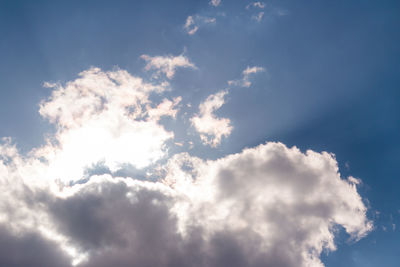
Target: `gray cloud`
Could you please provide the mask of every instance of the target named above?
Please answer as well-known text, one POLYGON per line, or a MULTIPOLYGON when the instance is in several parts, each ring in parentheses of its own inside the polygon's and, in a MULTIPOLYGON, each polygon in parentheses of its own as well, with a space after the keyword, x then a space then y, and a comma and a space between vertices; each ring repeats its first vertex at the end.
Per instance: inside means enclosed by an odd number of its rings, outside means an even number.
MULTIPOLYGON (((166 100, 154 108, 149 96, 150 92, 157 91, 158 85, 148 84, 124 71, 104 72, 97 68, 81 73, 81 78, 64 86, 58 85, 49 101, 42 103, 41 112, 63 128, 56 135, 62 146, 48 144, 25 156, 21 155, 9 139, 4 139, 0 149, 0 266, 77 266, 84 267, 133 266, 177 266, 215 267, 226 266, 323 267, 320 257, 322 252, 335 250, 334 236, 342 228, 354 241, 364 237, 373 227, 366 215, 366 207, 357 191, 360 180, 353 177, 341 178, 335 156, 327 152, 301 151, 295 147, 289 148, 283 144, 271 142, 214 160, 205 160, 183 153, 172 156, 154 172, 159 180, 147 181, 141 177, 119 177, 107 164, 94 175, 87 167, 99 162, 98 155, 88 148, 93 148, 107 156, 113 151, 112 160, 117 166, 130 161, 134 155, 140 161, 155 137, 148 134, 136 135, 136 131, 167 133, 158 122, 160 116, 176 116, 174 106, 180 100, 166 100), (107 107, 85 109, 89 105, 97 105, 99 95, 108 98, 107 107), (81 93, 88 98, 70 107, 81 93), (116 131, 114 121, 119 118, 123 123, 119 124, 116 131), (101 147, 104 139, 109 140, 109 146, 101 147), (103 122, 110 122, 104 130, 103 122), (101 128, 105 135, 98 135, 101 128), (130 143, 135 136, 135 145, 130 143), (143 146, 138 151, 135 146, 143 146), (121 138, 128 131, 127 137, 121 138)), ((173 138, 173 133, 165 135, 150 153, 163 151, 165 139, 173 138)), ((243 73, 244 77, 260 70, 256 68, 247 68, 243 73)))
POLYGON ((255 266, 271 265, 276 267, 323 266, 318 257, 323 249, 334 250, 333 236, 339 224, 356 239, 364 236, 372 227, 365 216, 366 209, 352 182, 340 178, 335 160, 331 154, 308 151, 305 155, 295 148, 290 149, 279 143, 269 143, 214 161, 203 161, 185 154, 174 156, 165 168, 164 180, 160 182, 149 182, 127 178, 118 178, 107 175, 90 177, 86 183, 73 185, 71 192, 58 196, 46 191, 26 191, 21 201, 36 209, 34 213, 47 218, 48 223, 43 226, 63 237, 47 242, 34 227, 21 238, 6 237, 3 244, 16 253, 22 253, 24 247, 35 247, 47 259, 33 257, 36 253, 19 259, 21 267, 27 261, 37 262, 38 266, 66 266, 67 246, 74 248, 77 252, 73 259, 81 258, 78 265, 86 267, 125 266, 255 266))
POLYGON ((70 266, 70 259, 60 249, 55 242, 50 241, 33 231, 26 232, 14 233, 4 225, 0 225, 0 266, 24 267, 28 266, 35 267, 66 267, 70 266))

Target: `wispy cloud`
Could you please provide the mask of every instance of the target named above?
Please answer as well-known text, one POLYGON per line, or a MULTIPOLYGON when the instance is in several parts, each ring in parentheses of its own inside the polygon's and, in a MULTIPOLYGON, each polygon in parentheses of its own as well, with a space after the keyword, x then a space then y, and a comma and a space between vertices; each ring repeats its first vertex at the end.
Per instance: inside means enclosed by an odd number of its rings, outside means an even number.
POLYGON ((193 35, 198 30, 198 26, 195 25, 195 20, 194 22, 193 16, 188 16, 186 20, 186 22, 184 26, 185 29, 189 35, 193 35))
POLYGON ((264 9, 266 6, 267 5, 263 2, 253 2, 249 4, 246 7, 246 9, 255 8, 264 9))
POLYGON ((220 5, 221 4, 221 0, 212 0, 208 3, 211 5, 216 7, 220 5))
POLYGON ((164 56, 154 56, 154 57, 147 55, 142 55, 141 58, 147 62, 145 68, 147 71, 152 70, 156 70, 157 75, 164 73, 168 79, 172 79, 175 74, 177 68, 189 68, 196 69, 196 67, 188 58, 183 55, 174 56, 170 55, 164 56))
MULTIPOLYGON (((229 92, 229 88, 221 91, 215 94, 209 95, 206 100, 199 105, 199 113, 192 117, 191 120, 192 124, 200 135, 201 140, 205 144, 215 147, 221 143, 222 137, 227 137, 230 135, 233 128, 230 119, 226 118, 220 118, 215 115, 215 111, 221 108, 225 103, 225 97, 229 92)), ((265 71, 264 68, 256 66, 250 67, 248 66, 242 73, 242 78, 238 80, 227 81, 229 86, 249 87, 251 86, 250 76, 256 73, 265 71)))
POLYGON ((250 76, 257 73, 266 71, 265 68, 257 66, 250 67, 248 66, 242 73, 242 78, 238 80, 232 80, 228 81, 228 85, 233 86, 250 87, 251 85, 250 76))
POLYGON ((252 2, 246 6, 246 9, 253 13, 251 16, 252 19, 258 22, 261 22, 265 16, 272 17, 280 16, 279 17, 289 14, 290 13, 286 10, 281 8, 268 5, 263 2, 252 2))
POLYGON ((224 104, 224 96, 229 92, 224 90, 212 95, 208 96, 204 102, 199 105, 199 114, 197 114, 191 118, 191 121, 196 130, 200 133, 200 137, 203 143, 215 147, 220 144, 222 137, 226 137, 230 135, 232 128, 229 118, 219 118, 213 113, 217 110, 224 104))
POLYGON ((260 12, 257 14, 252 16, 252 19, 256 20, 257 22, 261 22, 264 16, 264 12, 260 12))
POLYGON ((192 35, 196 33, 200 27, 211 24, 215 24, 216 22, 216 18, 212 17, 206 17, 198 15, 193 15, 195 16, 188 16, 185 23, 184 28, 187 33, 187 34, 192 35))

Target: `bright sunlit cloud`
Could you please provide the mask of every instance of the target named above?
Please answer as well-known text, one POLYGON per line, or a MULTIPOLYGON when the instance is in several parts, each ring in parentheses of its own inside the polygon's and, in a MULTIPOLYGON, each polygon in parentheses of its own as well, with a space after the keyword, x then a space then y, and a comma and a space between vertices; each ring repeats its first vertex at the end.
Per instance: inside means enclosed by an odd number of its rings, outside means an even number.
POLYGON ((192 117, 191 121, 196 130, 200 133, 200 137, 203 143, 215 147, 220 144, 222 137, 226 137, 229 136, 232 130, 231 121, 227 118, 219 118, 213 113, 217 110, 224 104, 224 97, 229 91, 221 91, 217 93, 209 96, 204 102, 200 104, 199 109, 199 113, 192 117))
MULTIPOLYGON (((0 139, 0 266, 99 267, 154 266, 195 267, 324 267, 323 256, 338 249, 337 236, 356 242, 368 235, 375 227, 368 215, 370 211, 368 201, 358 190, 363 186, 363 179, 351 176, 349 164, 341 171, 335 153, 305 149, 304 141, 296 146, 267 140, 270 128, 260 126, 266 116, 279 112, 273 102, 278 96, 284 99, 290 91, 285 91, 292 83, 280 85, 275 81, 264 85, 262 78, 275 76, 277 67, 266 60, 259 50, 252 55, 249 51, 270 32, 275 33, 270 18, 289 14, 269 3, 254 1, 239 4, 220 0, 208 0, 197 4, 201 8, 165 3, 159 11, 135 4, 141 14, 130 8, 125 22, 111 24, 113 9, 104 9, 101 14, 115 32, 121 31, 135 39, 135 50, 122 49, 127 61, 117 63, 112 55, 96 62, 85 59, 86 50, 79 51, 85 64, 79 65, 80 70, 53 77, 57 82, 38 81, 46 88, 38 104, 39 117, 51 127, 43 143, 25 152, 19 147, 18 138, 8 137, 0 139), (235 32, 244 29, 249 32, 239 35, 235 32), (168 14, 177 15, 171 19, 168 14)), ((83 24, 77 11, 71 18, 79 27, 103 31, 114 45, 123 41, 110 34, 109 29, 93 23, 83 24)), ((394 218, 385 230, 396 229, 394 218)), ((281 72, 281 77, 287 78, 294 73, 281 72)), ((65 17, 54 13, 65 24, 65 17)), ((52 38, 60 38, 52 31, 52 38)))
MULTIPOLYGON (((155 105, 149 101, 150 93, 162 93, 166 88, 163 83, 157 84, 146 83, 141 78, 133 76, 122 70, 104 72, 96 68, 80 73, 81 77, 64 85, 57 85, 50 99, 41 103, 40 114, 57 125, 58 131, 53 141, 49 140, 48 145, 37 149, 35 153, 49 162, 48 177, 56 177, 65 182, 82 179, 85 169, 101 161, 112 171, 116 171, 123 164, 130 164, 138 168, 143 168, 163 157, 166 153, 167 149, 164 144, 168 140, 173 138, 173 133, 167 131, 158 122, 162 116, 176 117, 176 106, 181 98, 171 100, 165 99, 159 105, 155 105)), ((161 68, 167 68, 167 76, 172 75, 176 64, 174 59, 162 61, 161 68)), ((191 66, 187 61, 178 59, 178 65, 182 62, 191 66)), ((159 58, 153 58, 154 61, 159 62, 159 58)))

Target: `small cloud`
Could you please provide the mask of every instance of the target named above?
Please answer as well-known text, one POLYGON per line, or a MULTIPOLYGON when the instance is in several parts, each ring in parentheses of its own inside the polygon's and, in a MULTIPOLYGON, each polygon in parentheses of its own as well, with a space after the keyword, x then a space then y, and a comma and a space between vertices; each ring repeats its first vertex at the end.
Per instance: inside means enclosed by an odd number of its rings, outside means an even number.
POLYGON ((225 90, 219 92, 215 94, 210 95, 204 102, 199 105, 200 113, 191 118, 192 125, 196 128, 195 129, 200 133, 200 137, 203 143, 215 147, 220 144, 221 140, 223 136, 225 137, 229 136, 232 130, 231 121, 227 118, 219 118, 213 113, 217 110, 224 104, 224 97, 228 92, 225 90))
POLYGON ((183 147, 184 145, 184 143, 182 142, 176 142, 174 143, 176 146, 183 147))
POLYGON ((43 87, 48 88, 54 88, 60 85, 58 83, 48 82, 44 82, 43 85, 43 87))
POLYGON ((216 23, 216 18, 204 18, 204 22, 207 23, 216 23))
POLYGON ((189 145, 189 149, 193 149, 194 145, 195 144, 191 141, 188 142, 189 145))
POLYGON ((219 6, 221 4, 221 0, 212 0, 208 3, 211 5, 215 7, 219 6))
POLYGON ((250 75, 260 72, 262 72, 266 70, 262 67, 256 66, 250 67, 248 66, 242 73, 242 79, 236 80, 232 80, 228 81, 228 85, 231 86, 250 87, 252 83, 251 83, 250 79, 250 75))
POLYGON ((261 2, 255 2, 248 4, 246 7, 246 9, 255 8, 264 9, 266 5, 265 3, 261 2))
POLYGON ((246 76, 247 76, 254 73, 260 72, 266 70, 262 67, 255 66, 251 67, 248 66, 243 72, 243 75, 246 76))
POLYGON ((264 12, 260 12, 257 14, 252 16, 252 19, 256 20, 257 22, 261 22, 263 18, 264 14, 264 12))
POLYGON ((146 61, 147 63, 144 69, 148 71, 153 69, 156 70, 157 74, 164 73, 168 79, 172 79, 175 74, 177 67, 185 68, 189 68, 196 69, 196 67, 188 58, 183 55, 175 56, 170 55, 166 56, 158 56, 152 57, 148 55, 142 55, 140 58, 146 61))
POLYGON ((351 176, 349 177, 348 178, 349 183, 356 185, 360 185, 362 182, 361 180, 351 176))
POLYGON ((186 22, 184 26, 185 31, 190 35, 192 35, 196 33, 200 27, 205 25, 214 24, 216 23, 216 18, 210 17, 205 17, 197 15, 193 16, 188 16, 186 20, 186 22))
POLYGON ((285 9, 278 7, 276 7, 269 5, 267 10, 267 5, 263 2, 253 2, 249 4, 246 7, 247 10, 252 10, 253 13, 251 17, 254 21, 261 22, 264 17, 264 16, 273 17, 279 17, 284 16, 289 14, 289 11, 285 9))
POLYGON ((149 118, 150 118, 156 121, 159 121, 161 117, 166 116, 173 117, 175 120, 178 110, 174 108, 179 104, 182 98, 181 97, 177 97, 173 99, 173 101, 170 100, 165 98, 157 107, 153 108, 150 107, 150 105, 147 105, 148 114, 149 118))
POLYGON ((188 16, 184 27, 187 32, 189 35, 193 35, 198 30, 198 26, 196 26, 194 20, 192 16, 188 16))

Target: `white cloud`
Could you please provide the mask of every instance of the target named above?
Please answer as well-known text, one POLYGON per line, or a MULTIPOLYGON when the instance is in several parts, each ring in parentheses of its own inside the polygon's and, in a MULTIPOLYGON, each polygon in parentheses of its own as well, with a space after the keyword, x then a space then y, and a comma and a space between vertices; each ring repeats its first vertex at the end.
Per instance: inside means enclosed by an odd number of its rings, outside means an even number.
POLYGON ((192 16, 188 16, 184 27, 187 32, 189 35, 193 35, 198 30, 198 26, 196 26, 194 20, 192 16))
MULTIPOLYGON (((200 135, 200 137, 203 143, 215 147, 219 145, 223 137, 227 137, 230 135, 233 128, 231 124, 230 119, 226 118, 219 118, 213 113, 217 110, 225 103, 224 98, 228 93, 228 90, 223 90, 215 94, 210 95, 204 102, 199 105, 199 113, 192 117, 191 120, 192 124, 200 135)), ((230 86, 251 87, 250 75, 260 72, 265 71, 265 69, 261 67, 256 66, 250 67, 248 66, 242 73, 242 79, 236 80, 228 81, 228 85, 230 86)))
POLYGON ((258 266, 257 262, 273 266, 323 266, 319 257, 323 250, 335 250, 334 236, 340 225, 356 240, 366 235, 372 228, 372 224, 366 218, 366 208, 356 190, 356 185, 340 178, 336 160, 331 154, 308 151, 304 154, 296 148, 288 148, 280 143, 269 143, 214 161, 203 161, 185 154, 178 155, 171 159, 165 182, 186 196, 184 203, 178 203, 177 211, 180 228, 184 235, 190 235, 187 229, 196 228, 203 229, 204 236, 210 243, 222 233, 225 233, 224 240, 225 244, 232 242, 235 249, 229 252, 229 257, 238 252, 239 266, 258 266))
POLYGON ((200 137, 204 144, 207 144, 215 147, 220 144, 222 137, 226 137, 230 135, 232 128, 229 118, 219 118, 213 113, 217 110, 224 104, 224 96, 229 92, 225 91, 221 91, 217 93, 210 95, 204 102, 199 105, 199 114, 197 114, 193 117, 191 119, 192 124, 195 128, 200 134, 200 137))
POLYGON ((165 156, 166 152, 165 142, 173 137, 173 133, 165 130, 158 122, 161 116, 168 116, 175 117, 177 111, 175 108, 181 98, 177 98, 172 101, 165 99, 158 105, 153 108, 153 103, 149 101, 149 94, 154 93, 159 93, 167 89, 162 84, 152 84, 144 82, 141 78, 135 77, 125 71, 119 70, 108 72, 104 72, 97 68, 93 68, 81 73, 79 78, 68 83, 64 86, 58 85, 49 99, 40 105, 40 114, 57 125, 58 131, 54 139, 49 141, 47 145, 35 150, 35 154, 42 157, 49 162, 48 177, 56 177, 64 181, 82 179, 84 169, 98 162, 103 162, 110 170, 114 171, 121 167, 121 164, 131 164, 137 168, 143 168, 165 156))
POLYGON ((109 175, 93 176, 85 183, 62 188, 57 194, 47 190, 40 190, 26 178, 33 174, 27 170, 31 163, 18 155, 12 146, 3 146, 1 152, 3 156, 7 154, 14 163, 1 161, 0 168, 2 196, 0 210, 5 219, 0 222, 1 227, 13 227, 17 231, 8 231, 11 239, 18 233, 34 232, 42 242, 42 254, 58 255, 51 259, 69 257, 75 265, 84 267, 125 265, 146 266, 187 266, 193 264, 210 267, 225 266, 257 266, 261 263, 278 267, 323 267, 319 257, 322 252, 335 250, 334 237, 340 226, 355 240, 364 237, 373 227, 366 217, 366 208, 357 192, 356 185, 340 177, 335 157, 327 152, 320 153, 308 151, 304 154, 294 147, 288 148, 280 143, 268 143, 215 160, 204 161, 185 153, 173 156, 160 174, 163 179, 157 182, 143 181, 127 178, 113 177, 109 175), (6 184, 7 179, 13 183, 12 187, 6 184))
POLYGON ((221 4, 221 0, 212 0, 208 3, 211 5, 216 7, 220 5, 221 4))
POLYGON ((266 70, 262 67, 255 66, 251 67, 248 66, 242 73, 242 79, 238 80, 232 80, 228 81, 228 85, 232 86, 249 87, 251 86, 250 75, 265 71, 266 70))
POLYGON ((264 7, 266 6, 264 2, 253 2, 249 4, 246 7, 246 9, 250 9, 252 7, 262 9, 266 8, 264 7))
POLYGON ((250 76, 248 75, 253 74, 264 71, 265 69, 261 67, 256 66, 250 67, 249 66, 241 73, 245 76, 250 76))
POLYGON ((261 22, 263 18, 264 14, 264 12, 260 12, 257 14, 252 16, 252 19, 256 20, 257 22, 261 22))
POLYGON ((175 74, 177 68, 189 68, 196 69, 196 67, 188 58, 183 55, 175 56, 170 55, 168 56, 156 56, 152 57, 148 55, 142 55, 141 58, 147 62, 145 68, 147 71, 152 70, 156 70, 157 75, 164 73, 168 79, 172 79, 175 74))
POLYGON ((192 35, 196 33, 200 27, 207 25, 214 24, 216 23, 216 18, 210 17, 204 17, 199 15, 196 15, 192 16, 188 16, 185 23, 184 28, 186 32, 190 35, 192 35))
MULTIPOLYGON (((25 155, 20 154, 10 138, 1 139, 0 150, 0 238, 3 243, 0 253, 0 264, 20 266, 33 265, 38 266, 87 267, 126 266, 193 266, 206 267, 229 266, 322 267, 320 253, 335 250, 334 236, 342 227, 355 241, 363 237, 373 228, 366 216, 366 208, 357 190, 360 180, 352 177, 342 179, 334 155, 309 151, 303 153, 296 148, 288 148, 280 143, 268 143, 214 160, 205 160, 183 153, 172 156, 166 164, 156 168, 159 180, 140 180, 135 177, 119 177, 111 174, 83 176, 86 166, 103 158, 107 166, 129 163, 138 166, 145 165, 165 155, 164 142, 173 136, 158 123, 161 116, 176 116, 181 98, 163 99, 159 104, 149 101, 151 93, 161 93, 166 89, 163 85, 147 83, 123 70, 106 72, 93 68, 79 74, 79 78, 62 85, 56 83, 52 96, 41 104, 40 113, 54 123, 59 129, 50 143, 25 155), (24 252, 27 246, 40 256, 24 252), (59 181, 60 176, 66 178, 64 182, 59 181), (68 183, 71 179, 80 182, 68 183)), ((213 137, 208 142, 216 143, 231 130, 230 120, 216 117, 214 112, 222 106, 227 90, 210 96, 200 105, 199 120, 206 118, 202 129, 213 137), (210 129, 208 123, 214 126, 214 131, 210 129)), ((259 67, 249 67, 243 71, 243 77, 261 71, 259 67)))

